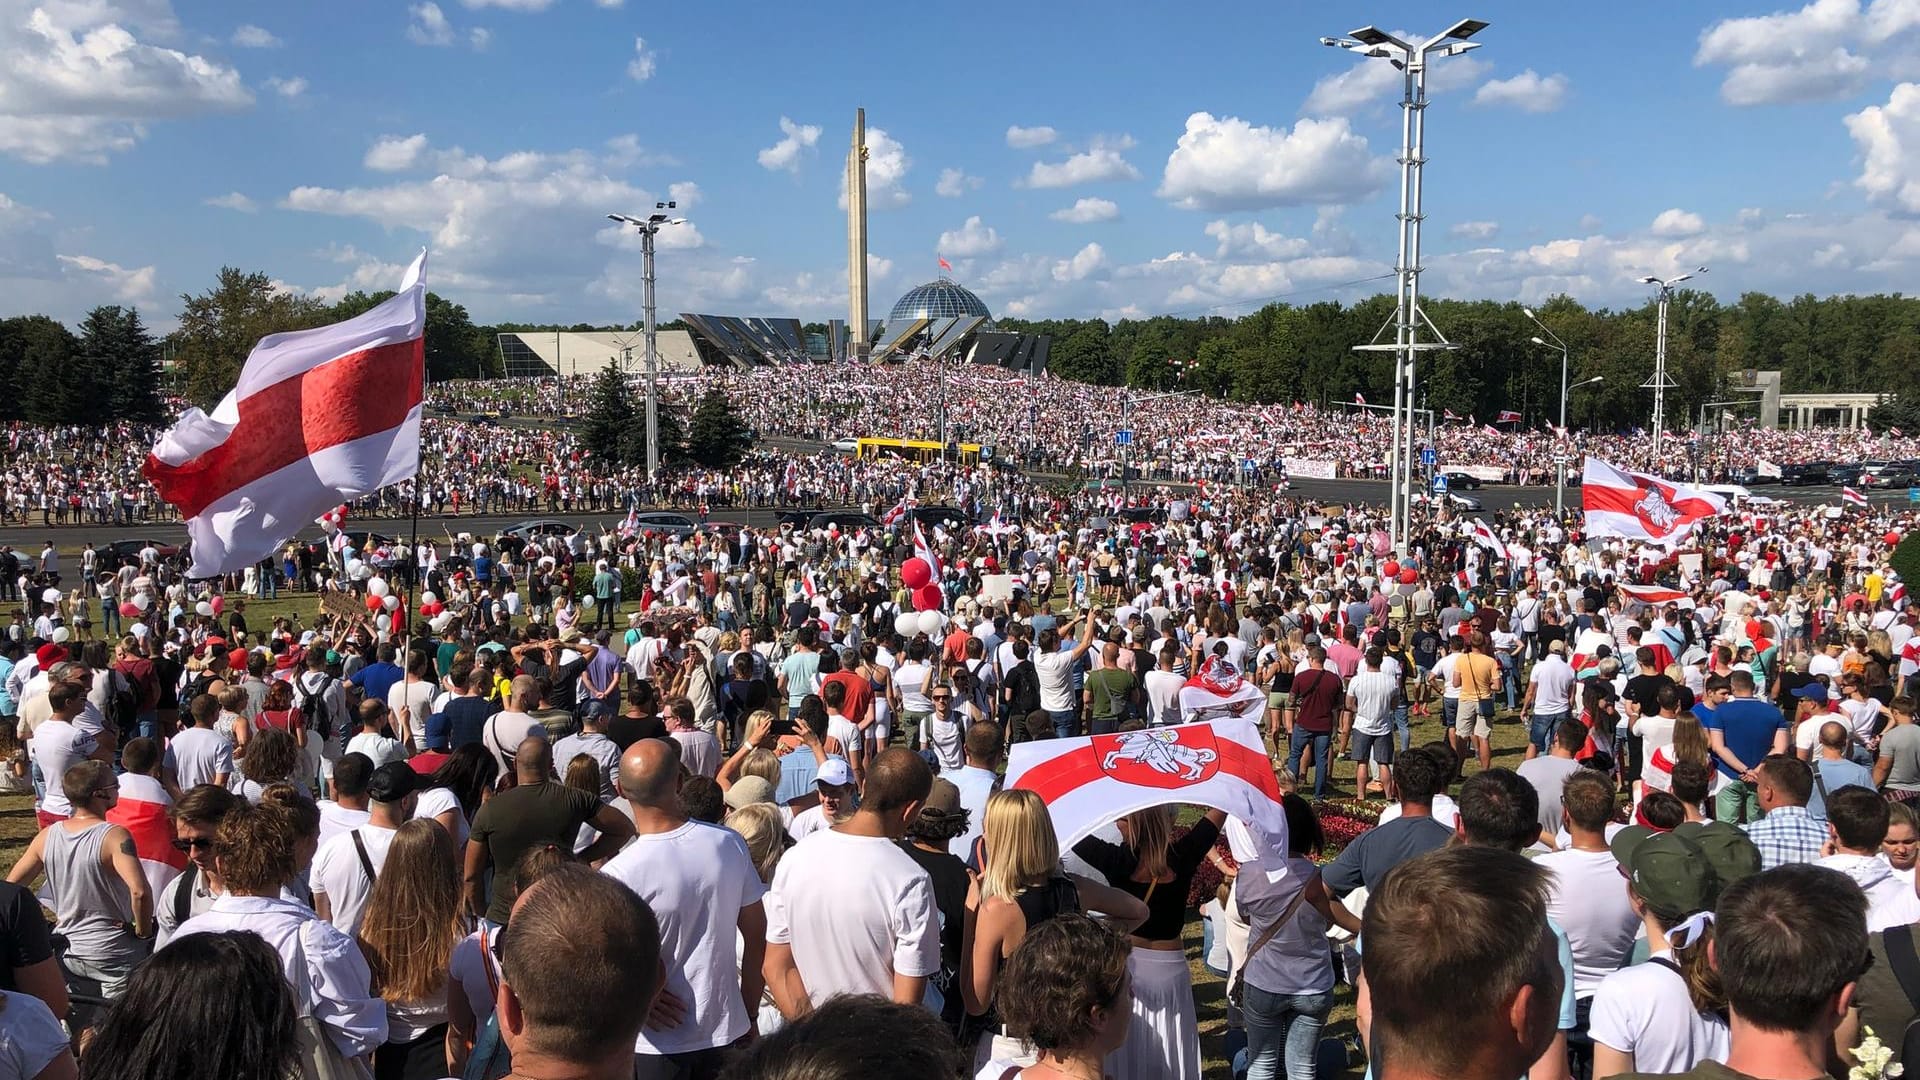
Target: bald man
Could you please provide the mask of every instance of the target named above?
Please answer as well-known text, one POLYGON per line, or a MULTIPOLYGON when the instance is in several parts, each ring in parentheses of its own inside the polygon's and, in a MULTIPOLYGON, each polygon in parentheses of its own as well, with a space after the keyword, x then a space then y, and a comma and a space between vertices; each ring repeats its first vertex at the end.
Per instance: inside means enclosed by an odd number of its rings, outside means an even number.
POLYGON ((732 830, 689 820, 678 795, 682 774, 680 744, 673 740, 641 739, 621 754, 619 785, 631 809, 636 838, 602 869, 643 898, 659 918, 667 982, 635 1044, 635 1076, 641 1080, 720 1077, 724 1050, 747 1033, 762 995, 766 919, 761 900, 765 889, 743 840, 732 830), (735 960, 735 931, 745 943, 737 967, 735 960))
POLYGON ((1818 744, 1809 763, 1813 771, 1814 787, 1807 805, 1808 816, 1824 827, 1827 821, 1826 804, 1828 796, 1845 786, 1858 786, 1874 790, 1873 775, 1870 769, 1854 760, 1851 755, 1855 744, 1853 730, 1837 718, 1821 724, 1818 731, 1818 744))
POLYGON ((490 862, 496 870, 492 895, 483 912, 490 921, 504 925, 511 911, 516 888, 511 874, 527 850, 551 843, 571 852, 580 824, 591 824, 601 835, 579 858, 597 866, 620 850, 633 835, 634 826, 621 811, 601 803, 596 793, 568 788, 553 777, 551 747, 543 736, 529 736, 519 743, 514 758, 516 786, 490 797, 473 820, 465 855, 466 892, 469 909, 479 914, 486 869, 490 862))

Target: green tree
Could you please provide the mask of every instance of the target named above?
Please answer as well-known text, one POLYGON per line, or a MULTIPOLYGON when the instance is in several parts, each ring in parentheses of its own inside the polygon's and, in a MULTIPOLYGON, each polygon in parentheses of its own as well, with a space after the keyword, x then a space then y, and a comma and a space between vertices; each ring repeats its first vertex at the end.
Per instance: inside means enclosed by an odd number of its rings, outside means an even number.
POLYGON ((0 373, 8 376, 6 383, 13 392, 4 395, 4 414, 9 418, 23 418, 39 422, 63 423, 81 415, 86 404, 79 399, 66 375, 79 342, 65 326, 49 317, 37 315, 0 321, 0 373))
POLYGON ((716 386, 703 395, 694 410, 687 426, 685 456, 707 468, 727 468, 737 464, 753 446, 753 436, 748 426, 735 409, 730 398, 716 386))
MULTIPOLYGON (((429 381, 498 377, 503 371, 493 336, 484 329, 474 326, 464 306, 453 303, 430 291, 426 298, 424 341, 426 376, 429 381)), ((370 293, 357 291, 346 296, 332 307, 330 321, 343 321, 363 313, 397 294, 393 290, 370 293)))
MULTIPOLYGON (((644 417, 639 414, 632 389, 617 367, 602 368, 588 387, 588 407, 580 426, 581 440, 587 452, 602 460, 627 465, 636 463, 632 454, 633 432, 636 427, 644 428, 644 417)), ((639 459, 644 462, 644 433, 642 429, 639 459)))
POLYGON ((83 322, 69 378, 73 391, 81 397, 90 415, 73 419, 106 417, 150 422, 160 418, 160 375, 158 346, 143 324, 137 309, 112 306, 95 307, 83 322))
POLYGON ((1903 582, 1920 580, 1920 532, 1908 532, 1896 546, 1889 559, 1889 564, 1903 582))
POLYGON ((1882 396, 1868 414, 1866 421, 1869 430, 1876 434, 1885 434, 1892 428, 1897 428, 1904 432, 1920 433, 1920 399, 1908 395, 1882 396))
POLYGON ((291 293, 275 285, 267 274, 224 267, 213 288, 200 295, 183 295, 179 328, 172 337, 177 349, 177 365, 186 398, 209 409, 235 385, 239 371, 256 343, 270 334, 310 328, 330 321, 331 310, 312 297, 291 293))

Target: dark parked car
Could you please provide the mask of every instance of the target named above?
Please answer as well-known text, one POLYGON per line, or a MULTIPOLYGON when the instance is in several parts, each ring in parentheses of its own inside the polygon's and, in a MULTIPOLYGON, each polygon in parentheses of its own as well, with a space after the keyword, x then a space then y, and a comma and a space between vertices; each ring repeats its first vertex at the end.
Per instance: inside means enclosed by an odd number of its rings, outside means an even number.
POLYGON ((1801 486, 1823 484, 1830 482, 1830 474, 1831 464, 1826 462, 1808 462, 1782 465, 1780 482, 1786 486, 1801 486))
POLYGON ((142 551, 151 545, 159 559, 164 561, 180 553, 181 545, 148 539, 123 539, 110 542, 104 548, 104 557, 99 561, 107 566, 118 567, 126 561, 138 562, 142 551))
POLYGON ((941 506, 921 506, 913 508, 910 512, 911 517, 920 524, 923 530, 930 530, 937 526, 943 528, 950 533, 969 529, 973 524, 972 518, 964 512, 953 507, 941 506))
POLYGON ((837 527, 844 533, 863 529, 878 530, 881 526, 876 518, 857 510, 836 510, 815 514, 808 522, 806 528, 810 530, 837 527))
POLYGON ((1463 489, 1476 490, 1482 488, 1482 481, 1478 478, 1466 473, 1453 471, 1443 471, 1441 475, 1447 476, 1449 490, 1463 489))

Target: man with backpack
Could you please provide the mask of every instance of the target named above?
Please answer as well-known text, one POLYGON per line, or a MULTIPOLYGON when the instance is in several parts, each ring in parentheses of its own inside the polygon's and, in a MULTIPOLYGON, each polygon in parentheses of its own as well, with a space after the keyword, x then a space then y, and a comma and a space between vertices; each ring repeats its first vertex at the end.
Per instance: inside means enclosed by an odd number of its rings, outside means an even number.
POLYGON ((305 670, 293 680, 294 702, 310 729, 320 737, 321 755, 320 772, 323 780, 330 780, 333 764, 344 752, 344 742, 352 733, 347 723, 346 698, 341 681, 329 672, 327 651, 321 647, 308 648, 305 658, 305 670))

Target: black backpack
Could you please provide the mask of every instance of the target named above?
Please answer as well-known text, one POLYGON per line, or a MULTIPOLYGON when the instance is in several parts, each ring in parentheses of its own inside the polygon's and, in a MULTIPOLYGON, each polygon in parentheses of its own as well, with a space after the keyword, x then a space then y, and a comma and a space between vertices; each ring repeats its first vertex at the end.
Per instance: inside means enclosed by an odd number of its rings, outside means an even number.
POLYGON ((138 724, 139 698, 134 689, 131 679, 124 673, 116 669, 108 668, 109 694, 105 719, 110 726, 124 737, 136 734, 138 724))

